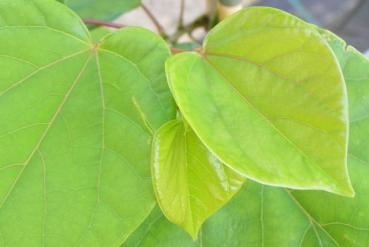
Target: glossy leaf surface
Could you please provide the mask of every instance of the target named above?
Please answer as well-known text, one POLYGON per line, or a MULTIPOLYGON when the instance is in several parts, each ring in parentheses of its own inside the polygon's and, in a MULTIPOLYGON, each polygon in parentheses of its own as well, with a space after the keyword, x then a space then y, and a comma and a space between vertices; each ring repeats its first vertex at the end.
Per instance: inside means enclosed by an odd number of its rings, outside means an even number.
POLYGON ((191 236, 196 240, 198 231, 204 221, 226 203, 240 188, 244 180, 241 176, 222 164, 201 142, 188 125, 184 124, 183 120, 173 120, 162 126, 155 135, 153 144, 152 171, 154 189, 158 203, 166 217, 172 222, 183 227, 191 236))
POLYGON ((297 18, 278 10, 264 7, 251 7, 239 12, 221 23, 208 34, 202 53, 181 53, 169 59, 167 63, 167 74, 172 92, 183 115, 200 138, 223 162, 251 179, 265 184, 300 189, 319 189, 347 196, 354 196, 346 167, 348 134, 347 101, 345 85, 339 66, 330 48, 315 28, 297 18))
POLYGON ((152 33, 140 28, 127 28, 107 37, 100 45, 93 42, 88 31, 77 16, 64 6, 53 0, 0 0, 0 7, 0 120, 0 246, 15 247, 43 246, 47 247, 90 246, 114 247, 120 245, 148 216, 155 205, 150 173, 150 160, 152 133, 164 123, 175 117, 175 107, 165 81, 164 62, 169 55, 169 51, 164 41, 152 33))
MULTIPOLYGON (((368 180, 369 174, 369 146, 368 142, 369 134, 369 60, 351 47, 347 47, 343 42, 332 35, 326 33, 324 38, 329 39, 331 46, 340 62, 346 80, 349 98, 350 114, 350 132, 349 159, 348 166, 356 194, 355 198, 350 198, 333 195, 326 192, 310 191, 295 191, 261 185, 248 180, 243 187, 226 206, 207 221, 202 228, 198 242, 186 243, 185 247, 218 247, 225 246, 229 247, 250 246, 280 247, 293 246, 309 247, 313 246, 328 247, 344 247, 369 246, 369 184, 368 180)), ((157 225, 156 231, 169 231, 171 225, 162 223, 159 230, 157 225)), ((177 242, 185 241, 186 235, 177 235, 177 242)), ((149 233, 144 234, 136 232, 136 238, 138 234, 148 241, 149 233)), ((144 247, 149 245, 137 245, 140 247, 144 247)), ((166 241, 160 240, 164 245, 166 241)))
POLYGON ((112 20, 118 17, 124 13, 138 7, 142 0, 64 0, 64 3, 74 10, 83 18, 94 18, 104 20, 112 20))

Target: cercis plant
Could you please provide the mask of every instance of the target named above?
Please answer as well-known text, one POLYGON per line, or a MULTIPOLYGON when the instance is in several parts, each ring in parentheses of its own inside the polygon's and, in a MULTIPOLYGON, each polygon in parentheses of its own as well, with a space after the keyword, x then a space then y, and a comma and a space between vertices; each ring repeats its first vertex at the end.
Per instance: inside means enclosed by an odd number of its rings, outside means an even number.
MULTIPOLYGON (((263 7, 246 8, 227 18, 208 33, 202 47, 172 55, 166 42, 158 35, 139 27, 126 27, 98 38, 102 34, 89 31, 78 16, 66 6, 54 0, 0 0, 0 246, 13 247, 51 246, 99 246, 103 247, 130 246, 207 246, 369 246, 369 185, 366 178, 369 174, 368 118, 369 114, 369 60, 332 33, 318 28, 280 10, 263 7)), ((120 9, 110 10, 104 16, 98 11, 92 16, 87 1, 63 1, 84 17, 94 17, 108 20, 137 5, 139 1, 121 1, 120 9)), ((96 1, 93 10, 105 10, 105 3, 96 1)))

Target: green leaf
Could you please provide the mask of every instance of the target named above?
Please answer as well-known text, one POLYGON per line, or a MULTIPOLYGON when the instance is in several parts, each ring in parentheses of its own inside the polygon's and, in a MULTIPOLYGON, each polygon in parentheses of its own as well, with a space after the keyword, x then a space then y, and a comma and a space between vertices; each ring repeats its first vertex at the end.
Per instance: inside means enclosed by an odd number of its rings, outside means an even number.
POLYGON ((110 1, 104 0, 64 0, 64 3, 75 11, 83 18, 92 18, 110 21, 115 19, 126 12, 136 8, 141 4, 141 0, 108 0, 110 1))
POLYGON ((98 42, 102 41, 105 37, 112 33, 112 32, 109 28, 103 27, 98 27, 92 30, 91 31, 91 36, 94 41, 98 43, 98 42))
POLYGON ((331 46, 340 62, 347 84, 350 106, 350 119, 349 170, 356 193, 355 198, 348 198, 317 191, 296 191, 266 186, 248 180, 243 187, 224 208, 219 211, 206 222, 201 229, 198 241, 191 243, 185 242, 187 236, 174 230, 170 224, 161 219, 159 224, 152 224, 151 230, 144 231, 140 228, 133 236, 142 239, 142 243, 138 241, 136 247, 157 246, 165 246, 166 241, 173 243, 184 243, 180 247, 220 247, 259 246, 278 247, 293 246, 310 247, 314 246, 329 247, 344 247, 369 246, 369 184, 368 180, 369 174, 369 117, 369 60, 362 55, 353 48, 345 45, 342 41, 327 32, 324 37, 329 39, 331 46), (167 233, 166 237, 158 233, 167 233), (158 239, 153 238, 158 235, 158 239))
POLYGON ((113 247, 118 246, 144 221, 156 204, 150 174, 150 160, 152 133, 164 123, 175 117, 175 106, 165 81, 164 62, 169 55, 169 50, 164 41, 155 34, 140 28, 127 28, 113 34, 98 45, 92 42, 88 31, 79 18, 64 6, 53 0, 0 0, 0 118, 0 246, 16 247, 49 246, 92 246, 113 247))
POLYGON ((182 42, 184 43, 179 43, 175 44, 175 46, 173 47, 185 50, 190 50, 198 48, 201 48, 199 44, 194 42, 182 42))
POLYGON ((190 236, 187 234, 180 228, 175 225, 170 223, 164 216, 161 212, 160 207, 155 207, 150 215, 140 226, 127 240, 121 247, 174 247, 172 246, 181 247, 187 247, 198 246, 198 242, 193 242, 190 236))
POLYGON ((275 9, 262 7, 251 7, 241 11, 221 23, 208 34, 202 53, 181 53, 167 60, 167 75, 172 92, 182 113, 201 140, 227 165, 251 179, 265 184, 300 189, 319 189, 347 196, 354 196, 347 171, 347 142, 348 137, 347 100, 344 82, 339 66, 330 48, 314 27, 293 16, 275 9))
POLYGON ((222 164, 200 141, 193 131, 180 120, 172 120, 161 127, 155 135, 153 145, 152 172, 154 189, 158 203, 166 217, 172 222, 179 225, 189 233, 193 239, 196 239, 198 231, 205 220, 225 204, 238 190, 241 186, 244 180, 241 176, 222 164))

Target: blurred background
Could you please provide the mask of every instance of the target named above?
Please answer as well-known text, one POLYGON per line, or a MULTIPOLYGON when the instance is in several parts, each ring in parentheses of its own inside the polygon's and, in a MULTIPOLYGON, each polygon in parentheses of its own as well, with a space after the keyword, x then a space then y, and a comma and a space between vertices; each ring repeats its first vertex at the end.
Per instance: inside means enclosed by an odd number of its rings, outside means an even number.
MULTIPOLYGON (((369 55, 369 0, 242 0, 242 6, 254 5, 271 6, 293 13, 305 20, 326 28, 344 38, 347 42, 361 51, 369 55)), ((181 2, 180 0, 143 0, 143 2, 151 11, 156 17, 168 34, 172 35, 176 31, 181 2)), ((189 24, 202 17, 207 10, 207 0, 184 0, 184 15, 183 17, 184 25, 189 24)), ((116 20, 119 23, 126 25, 137 25, 144 26, 155 31, 155 28, 150 20, 141 8, 138 8, 125 14, 116 20)), ((178 38, 180 42, 191 42, 195 40, 201 41, 205 34, 204 28, 193 29, 193 31, 190 38, 185 33, 178 38)))

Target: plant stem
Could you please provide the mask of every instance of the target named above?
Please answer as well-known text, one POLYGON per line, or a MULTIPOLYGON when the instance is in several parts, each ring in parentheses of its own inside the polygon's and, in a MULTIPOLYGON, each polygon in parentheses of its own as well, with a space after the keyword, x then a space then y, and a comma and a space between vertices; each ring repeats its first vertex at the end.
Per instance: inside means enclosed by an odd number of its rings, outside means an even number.
POLYGON ((190 52, 193 51, 197 52, 201 52, 201 48, 189 49, 191 50, 176 48, 172 47, 171 50, 172 53, 175 54, 186 52, 190 52))
POLYGON ((180 3, 180 9, 179 16, 178 25, 178 29, 182 28, 183 27, 184 19, 185 2, 185 1, 186 0, 181 0, 180 3))
POLYGON ((242 0, 219 0, 219 1, 222 5, 229 6, 236 6, 242 4, 242 0))
POLYGON ((242 9, 242 1, 240 0, 218 0, 218 14, 219 20, 222 20, 236 12, 242 9))
POLYGON ((209 17, 206 15, 204 15, 197 18, 192 22, 187 25, 183 26, 182 28, 178 28, 178 30, 170 37, 169 41, 172 43, 176 43, 181 36, 187 33, 191 38, 192 34, 192 31, 197 28, 199 27, 203 27, 206 29, 207 29, 209 22, 209 17))
POLYGON ((161 24, 159 22, 156 18, 146 6, 145 6, 142 2, 141 7, 155 26, 160 35, 164 38, 167 38, 168 36, 165 31, 161 24))
MULTIPOLYGON (((121 24, 104 21, 102 21, 94 19, 83 19, 84 23, 91 25, 98 26, 102 26, 106 27, 119 29, 120 28, 128 27, 128 26, 121 24)), ((199 52, 201 49, 199 48, 188 50, 176 48, 172 47, 173 48, 170 48, 172 53, 174 54, 178 53, 191 51, 195 51, 199 52)))
POLYGON ((116 29, 122 28, 127 26, 121 24, 110 22, 98 20, 92 19, 83 19, 84 23, 90 25, 99 26, 103 26, 113 28, 118 28, 116 29))

